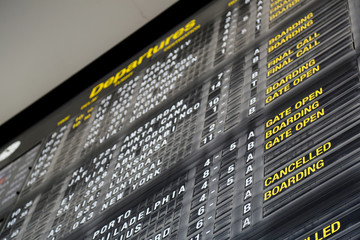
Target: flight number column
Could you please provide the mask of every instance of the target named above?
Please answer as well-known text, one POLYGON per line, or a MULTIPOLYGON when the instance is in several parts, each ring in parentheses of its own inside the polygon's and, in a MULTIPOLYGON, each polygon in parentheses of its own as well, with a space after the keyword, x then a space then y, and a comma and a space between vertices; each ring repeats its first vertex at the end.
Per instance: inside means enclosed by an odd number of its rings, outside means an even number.
POLYGON ((240 48, 241 48, 248 42, 250 29, 250 0, 246 0, 242 1, 232 1, 228 4, 228 8, 225 12, 221 18, 218 33, 218 37, 214 65, 221 63, 226 57, 230 56, 236 52, 240 48))
POLYGON ((216 136, 222 132, 223 127, 225 120, 226 107, 226 103, 228 95, 227 90, 229 86, 229 81, 231 73, 231 67, 225 67, 223 71, 219 72, 216 76, 211 79, 209 88, 206 108, 205 117, 200 146, 203 146, 214 140, 216 136))
POLYGON ((195 183, 193 191, 193 195, 191 203, 187 235, 189 239, 195 240, 202 239, 224 239, 229 238, 231 230, 231 223, 233 219, 231 212, 233 201, 235 167, 237 154, 237 141, 234 142, 210 157, 203 160, 196 168, 195 179, 195 183))

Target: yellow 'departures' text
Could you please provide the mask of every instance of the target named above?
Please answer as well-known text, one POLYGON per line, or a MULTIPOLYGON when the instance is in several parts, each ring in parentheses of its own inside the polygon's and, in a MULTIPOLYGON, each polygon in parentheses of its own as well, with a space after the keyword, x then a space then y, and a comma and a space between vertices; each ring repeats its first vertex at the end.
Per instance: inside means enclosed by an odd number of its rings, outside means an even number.
MULTIPOLYGON (((119 71, 106 80, 93 87, 89 96, 90 100, 85 103, 80 107, 82 111, 91 106, 92 103, 98 99, 98 94, 103 90, 111 86, 115 87, 128 79, 133 75, 133 70, 142 64, 145 60, 150 58, 161 50, 165 51, 170 49, 172 47, 195 31, 200 28, 200 24, 196 26, 196 21, 197 20, 193 19, 183 26, 169 36, 164 39, 158 44, 150 48, 137 59, 130 63, 130 64, 119 71)), ((81 122, 90 118, 92 109, 86 111, 86 116, 84 113, 77 116, 73 125, 73 128, 77 128, 81 123, 81 122)), ((70 118, 70 115, 57 123, 60 125, 65 122, 70 118)))
POLYGON ((70 119, 70 115, 67 116, 61 120, 57 123, 57 126, 59 126, 66 122, 70 119))
POLYGON ((332 145, 330 141, 328 142, 327 142, 308 154, 303 156, 295 161, 289 164, 285 167, 281 169, 281 170, 270 176, 265 179, 264 183, 265 187, 267 187, 287 176, 289 174, 303 166, 309 162, 315 159, 319 156, 331 149, 332 145))
MULTIPOLYGON (((169 49, 169 46, 174 46, 174 40, 176 44, 179 42, 178 39, 185 39, 181 36, 189 36, 188 32, 194 32, 192 31, 196 24, 196 19, 189 21, 184 27, 182 27, 162 41, 158 44, 150 48, 137 59, 132 62, 126 67, 122 69, 105 81, 100 83, 92 89, 89 97, 90 99, 94 97, 99 94, 102 90, 107 88, 112 85, 116 86, 127 79, 131 76, 133 70, 143 63, 143 61, 150 58, 162 49, 169 49)), ((196 27, 198 28, 201 26, 199 25, 196 27)))
POLYGON ((185 34, 170 45, 163 50, 166 51, 167 51, 173 47, 178 43, 194 32, 197 30, 201 27, 200 24, 198 25, 185 34))
POLYGON ((232 6, 234 4, 240 0, 233 0, 228 3, 228 7, 232 6))

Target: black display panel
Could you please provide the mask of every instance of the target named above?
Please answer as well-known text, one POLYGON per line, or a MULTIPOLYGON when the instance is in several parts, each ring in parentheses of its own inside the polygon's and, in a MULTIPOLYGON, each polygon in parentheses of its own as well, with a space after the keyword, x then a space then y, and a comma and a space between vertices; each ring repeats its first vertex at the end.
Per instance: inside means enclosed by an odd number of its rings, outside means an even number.
POLYGON ((175 5, 147 26, 70 79, 63 86, 77 85, 76 91, 67 96, 67 89, 61 87, 0 128, 8 138, 0 148, 0 239, 140 239, 187 239, 191 240, 210 239, 357 239, 360 235, 360 175, 360 113, 359 70, 360 4, 354 0, 308 1, 304 0, 240 0, 216 1, 182 2, 175 5), (48 100, 61 102, 44 116, 36 117, 35 110, 43 110, 48 100), (32 118, 33 125, 13 130, 8 126, 22 126, 23 115, 32 118), (139 37, 143 39, 152 31, 153 38, 143 42, 141 47, 131 40, 139 37), (91 85, 82 84, 82 78, 88 78, 91 85), (174 15, 182 19, 175 23, 174 15))

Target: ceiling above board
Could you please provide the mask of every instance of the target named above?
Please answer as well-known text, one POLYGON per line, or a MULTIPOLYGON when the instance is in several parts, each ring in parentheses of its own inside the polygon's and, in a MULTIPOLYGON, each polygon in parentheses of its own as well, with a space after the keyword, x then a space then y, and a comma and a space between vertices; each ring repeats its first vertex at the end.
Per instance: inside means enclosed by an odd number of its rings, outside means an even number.
POLYGON ((149 21, 178 0, 133 0, 111 1, 92 1, 84 0, 72 1, 68 0, 56 1, 34 0, 30 1, 22 0, 18 1, 4 0, 0 2, 0 54, 0 126, 5 122, 67 79, 149 21))

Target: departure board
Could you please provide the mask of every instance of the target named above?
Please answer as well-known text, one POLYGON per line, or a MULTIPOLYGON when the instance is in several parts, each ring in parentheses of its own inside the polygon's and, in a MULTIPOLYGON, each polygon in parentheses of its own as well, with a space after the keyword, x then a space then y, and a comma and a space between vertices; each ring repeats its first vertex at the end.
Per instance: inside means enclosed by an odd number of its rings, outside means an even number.
MULTIPOLYGON (((104 65, 112 64, 113 68, 104 70, 101 65, 91 65, 93 72, 101 71, 101 77, 93 79, 87 68, 67 81, 72 84, 86 76, 91 83, 50 113, 19 134, 10 135, 0 149, 0 240, 21 239, 157 240, 244 239, 307 239, 360 239, 360 47, 360 3, 356 0, 266 0, 213 0, 195 4, 181 1, 155 20, 159 29, 177 12, 181 19, 159 34, 139 50, 134 42, 109 51, 112 58, 104 58, 104 65), (131 56, 125 59, 114 57, 133 48, 131 56)), ((66 91, 61 91, 54 99, 67 95, 66 91)))

